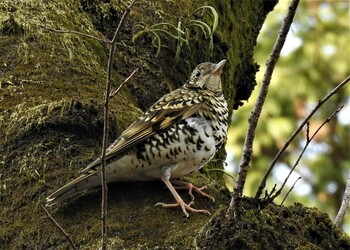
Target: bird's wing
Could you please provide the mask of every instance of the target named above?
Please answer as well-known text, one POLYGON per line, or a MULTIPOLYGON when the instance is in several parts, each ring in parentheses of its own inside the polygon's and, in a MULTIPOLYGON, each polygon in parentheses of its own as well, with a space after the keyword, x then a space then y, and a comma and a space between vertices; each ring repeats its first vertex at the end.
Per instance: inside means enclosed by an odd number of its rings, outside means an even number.
MULTIPOLYGON (((178 89, 164 96, 157 102, 140 118, 128 127, 107 150, 106 155, 106 160, 128 150, 134 146, 146 140, 160 131, 164 130, 196 113, 203 103, 203 99, 199 93, 182 89, 178 89)), ((95 167, 99 166, 101 162, 101 158, 98 158, 86 167, 82 172, 85 173, 95 169, 95 167)))

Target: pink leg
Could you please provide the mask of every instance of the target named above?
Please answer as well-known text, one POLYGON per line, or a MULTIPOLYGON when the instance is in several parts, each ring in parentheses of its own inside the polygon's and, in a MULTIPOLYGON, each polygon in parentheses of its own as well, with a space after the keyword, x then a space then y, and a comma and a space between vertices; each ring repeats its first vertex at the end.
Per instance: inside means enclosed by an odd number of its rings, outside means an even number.
POLYGON ((202 213, 210 215, 210 212, 206 210, 198 210, 191 207, 191 206, 193 203, 193 201, 192 201, 188 204, 186 204, 177 192, 169 180, 165 178, 161 178, 168 188, 173 195, 177 203, 172 204, 158 203, 154 206, 161 206, 164 208, 170 208, 181 207, 182 210, 186 217, 189 217, 189 213, 187 212, 202 213))
POLYGON ((186 182, 178 180, 171 180, 171 184, 178 185, 173 187, 177 190, 188 190, 188 193, 192 200, 192 202, 194 201, 194 197, 192 193, 192 191, 193 191, 204 197, 205 197, 215 202, 215 198, 209 195, 202 191, 203 190, 207 189, 207 186, 204 186, 199 188, 195 186, 191 183, 186 182))

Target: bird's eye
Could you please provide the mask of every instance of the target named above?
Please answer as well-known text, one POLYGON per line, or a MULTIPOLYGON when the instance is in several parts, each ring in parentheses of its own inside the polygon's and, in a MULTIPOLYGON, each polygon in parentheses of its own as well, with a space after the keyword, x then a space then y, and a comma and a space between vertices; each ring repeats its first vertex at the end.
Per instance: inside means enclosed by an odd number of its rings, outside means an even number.
POLYGON ((198 77, 196 78, 200 77, 201 73, 200 71, 197 71, 195 75, 195 77, 198 77))

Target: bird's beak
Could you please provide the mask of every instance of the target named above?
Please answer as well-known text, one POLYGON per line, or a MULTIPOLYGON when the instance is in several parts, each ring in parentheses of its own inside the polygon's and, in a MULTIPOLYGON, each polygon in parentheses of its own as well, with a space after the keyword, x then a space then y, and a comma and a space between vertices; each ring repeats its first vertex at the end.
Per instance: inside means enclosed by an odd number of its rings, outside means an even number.
POLYGON ((222 73, 222 69, 226 62, 225 58, 224 60, 223 60, 216 64, 213 70, 212 69, 212 73, 213 75, 217 74, 215 75, 220 75, 222 73))

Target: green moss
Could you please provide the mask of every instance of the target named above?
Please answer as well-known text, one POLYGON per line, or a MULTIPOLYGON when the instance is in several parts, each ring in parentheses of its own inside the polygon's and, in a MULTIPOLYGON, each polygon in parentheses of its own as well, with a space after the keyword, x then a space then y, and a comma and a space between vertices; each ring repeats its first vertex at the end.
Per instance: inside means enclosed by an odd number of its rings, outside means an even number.
POLYGON ((70 29, 84 32, 98 36, 91 22, 86 14, 80 11, 72 12, 72 10, 81 8, 76 2, 51 1, 46 3, 39 3, 35 1, 5 1, 0 7, 0 30, 2 34, 0 41, 0 52, 1 56, 0 67, 2 74, 0 81, 0 87, 6 99, 2 100, 1 111, 10 110, 20 104, 26 103, 27 108, 48 100, 60 100, 64 98, 83 99, 101 95, 100 86, 103 75, 103 63, 106 59, 103 47, 94 40, 72 34, 62 34, 50 31, 46 28, 57 29, 70 29), (84 91, 80 91, 82 85, 86 86, 84 91), (40 89, 40 95, 37 94, 40 89))
POLYGON ((334 226, 328 215, 319 211, 315 208, 311 208, 303 207, 300 203, 290 207, 279 206, 271 204, 264 208, 258 208, 258 205, 254 199, 244 198, 241 203, 244 212, 241 215, 237 221, 228 221, 225 217, 225 211, 222 211, 205 226, 194 243, 199 248, 215 245, 219 249, 349 249, 350 245, 350 238, 334 226))
MULTIPOLYGON (((95 40, 74 34, 64 34, 50 31, 46 28, 80 31, 98 37, 112 37, 124 8, 117 4, 91 0, 83 1, 35 1, 5 0, 0 6, 0 89, 1 93, 0 120, 0 168, 0 200, 2 207, 0 214, 0 246, 9 249, 53 248, 68 249, 69 245, 65 239, 49 221, 44 219, 39 205, 44 201, 46 195, 78 175, 78 171, 100 154, 102 131, 103 98, 106 62, 108 52, 106 46, 95 40)), ((138 116, 141 109, 145 110, 161 96, 183 84, 194 67, 204 61, 216 62, 224 58, 228 60, 223 78, 225 95, 231 108, 237 102, 233 100, 238 84, 250 87, 255 71, 250 69, 254 66, 251 56, 258 29, 265 14, 261 3, 254 5, 252 0, 246 9, 239 9, 244 5, 230 5, 230 1, 210 2, 219 11, 219 27, 214 36, 214 53, 208 53, 208 40, 203 38, 203 32, 193 30, 190 48, 184 46, 179 61, 175 63, 176 44, 163 37, 165 46, 157 58, 149 36, 144 36, 133 45, 131 38, 140 22, 149 25, 165 21, 176 25, 179 19, 187 19, 192 11, 203 5, 203 1, 137 1, 118 38, 117 49, 113 65, 112 86, 114 90, 137 66, 142 70, 127 85, 119 95, 111 100, 111 141, 138 116)), ((153 208, 156 202, 173 202, 173 198, 160 182, 150 183, 122 183, 109 185, 109 245, 129 249, 143 249, 170 246, 187 249, 202 226, 206 224, 209 217, 192 213, 190 219, 182 218, 182 211, 153 208)), ((55 218, 71 235, 75 243, 81 247, 99 246, 100 230, 100 195, 98 190, 89 194, 76 197, 50 210, 55 218)), ((195 207, 207 209, 213 214, 230 200, 229 194, 221 187, 197 173, 189 178, 197 185, 208 185, 210 194, 216 198, 216 203, 196 197, 195 207)), ((220 160, 226 158, 223 150, 218 155, 220 160)), ((188 201, 186 194, 181 194, 188 201)))

